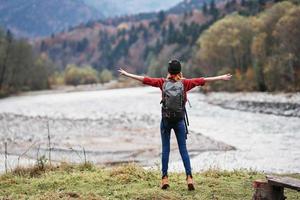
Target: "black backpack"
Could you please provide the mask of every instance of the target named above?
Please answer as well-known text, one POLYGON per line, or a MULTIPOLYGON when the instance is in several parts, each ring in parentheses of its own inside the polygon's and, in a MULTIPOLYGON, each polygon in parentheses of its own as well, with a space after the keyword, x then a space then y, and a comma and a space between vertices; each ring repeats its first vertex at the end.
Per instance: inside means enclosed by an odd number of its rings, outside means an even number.
POLYGON ((189 124, 188 119, 185 107, 184 92, 184 86, 182 82, 183 81, 179 81, 165 80, 165 81, 162 88, 162 102, 161 100, 162 108, 162 115, 163 119, 168 121, 169 122, 177 122, 180 120, 184 119, 185 124, 186 128, 186 133, 188 134, 187 124, 188 126, 189 124))
POLYGON ((176 121, 180 120, 184 118, 185 111, 184 106, 184 87, 182 81, 178 81, 166 80, 163 85, 162 90, 162 117, 168 120, 169 121, 176 121))

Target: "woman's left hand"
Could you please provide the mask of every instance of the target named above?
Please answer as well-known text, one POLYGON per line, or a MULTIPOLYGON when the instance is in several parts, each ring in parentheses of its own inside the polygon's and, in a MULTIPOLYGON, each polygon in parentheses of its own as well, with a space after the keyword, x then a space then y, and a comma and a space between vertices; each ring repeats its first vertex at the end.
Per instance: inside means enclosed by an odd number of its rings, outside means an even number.
POLYGON ((128 74, 128 72, 127 72, 121 68, 117 71, 121 74, 119 75, 122 75, 127 76, 128 74))

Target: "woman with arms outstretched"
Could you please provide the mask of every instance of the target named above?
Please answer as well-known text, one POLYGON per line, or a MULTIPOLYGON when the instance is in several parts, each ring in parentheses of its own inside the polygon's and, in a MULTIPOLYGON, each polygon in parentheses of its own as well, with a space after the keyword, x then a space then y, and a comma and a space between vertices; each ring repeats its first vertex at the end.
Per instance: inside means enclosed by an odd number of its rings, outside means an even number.
POLYGON ((181 72, 181 63, 177 60, 170 60, 168 67, 168 73, 166 78, 153 78, 141 76, 129 73, 122 69, 118 69, 121 75, 134 79, 143 83, 144 84, 160 88, 162 92, 162 117, 160 126, 162 146, 162 175, 161 188, 166 190, 169 186, 168 175, 168 167, 170 148, 170 137, 171 129, 173 129, 175 133, 180 153, 185 169, 188 190, 194 190, 194 185, 189 155, 187 149, 186 144, 187 124, 185 120, 186 113, 185 110, 185 104, 187 100, 187 92, 197 86, 203 86, 205 83, 215 81, 222 80, 226 81, 230 80, 232 75, 228 74, 214 77, 185 79, 181 72))

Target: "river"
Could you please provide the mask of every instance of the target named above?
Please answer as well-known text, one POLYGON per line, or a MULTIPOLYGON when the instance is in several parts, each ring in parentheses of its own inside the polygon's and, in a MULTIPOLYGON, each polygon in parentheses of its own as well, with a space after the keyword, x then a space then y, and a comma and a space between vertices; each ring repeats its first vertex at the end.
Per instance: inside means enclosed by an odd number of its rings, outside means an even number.
MULTIPOLYGON (((36 157, 43 155, 49 156, 48 148, 48 130, 49 130, 51 149, 51 159, 55 162, 67 161, 74 162, 82 162, 86 159, 97 164, 108 165, 134 161, 146 166, 157 166, 160 161, 160 135, 159 131, 160 113, 160 92, 157 88, 147 87, 64 93, 52 93, 11 97, 0 100, 0 140, 1 144, 0 171, 4 171, 4 142, 8 143, 8 164, 10 168, 16 167, 19 154, 24 154, 19 159, 21 164, 33 163, 36 157)), ((190 123, 187 142, 191 157, 192 167, 196 172, 210 168, 217 168, 230 170, 243 168, 268 172, 285 173, 293 173, 300 172, 300 118, 298 117, 259 113, 243 108, 243 110, 235 109, 232 105, 229 109, 213 102, 213 97, 217 97, 219 101, 231 97, 235 99, 239 97, 250 101, 254 99, 261 98, 269 103, 278 101, 286 103, 290 101, 282 94, 277 95, 252 93, 245 94, 213 93, 206 95, 195 91, 188 94, 192 107, 187 106, 190 123)), ((173 135, 172 140, 170 169, 174 171, 184 171, 176 144, 176 140, 173 135)), ((299 99, 299 94, 294 94, 292 98, 295 104, 299 99)))

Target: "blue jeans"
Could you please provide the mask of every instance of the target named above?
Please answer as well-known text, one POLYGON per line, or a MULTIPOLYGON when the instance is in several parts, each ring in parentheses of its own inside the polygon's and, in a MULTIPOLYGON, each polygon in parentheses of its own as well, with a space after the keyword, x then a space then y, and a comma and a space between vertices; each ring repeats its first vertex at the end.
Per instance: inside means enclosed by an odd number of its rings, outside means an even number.
POLYGON ((192 175, 191 170, 190 160, 186 145, 186 129, 185 125, 184 120, 181 120, 177 122, 169 122, 166 120, 162 119, 160 127, 161 131, 162 149, 162 177, 167 176, 168 174, 168 166, 170 150, 170 145, 171 129, 173 129, 175 133, 180 153, 185 169, 186 175, 192 175))

